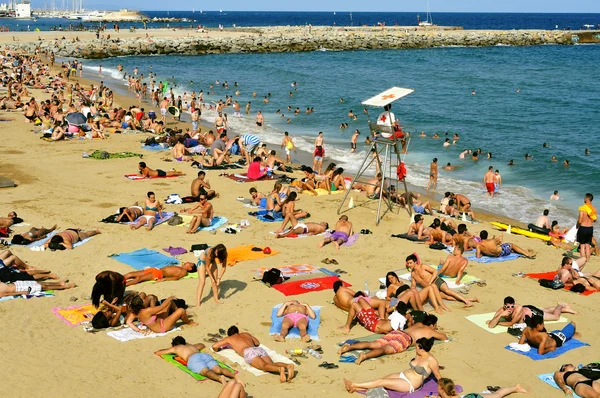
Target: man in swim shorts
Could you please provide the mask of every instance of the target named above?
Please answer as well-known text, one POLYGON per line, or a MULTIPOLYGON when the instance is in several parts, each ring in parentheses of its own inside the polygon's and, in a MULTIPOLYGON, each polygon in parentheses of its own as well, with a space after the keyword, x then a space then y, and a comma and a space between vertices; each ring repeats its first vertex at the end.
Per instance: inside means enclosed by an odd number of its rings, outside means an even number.
POLYGON ((166 172, 160 169, 154 170, 148 167, 145 162, 139 162, 138 168, 139 172, 142 176, 146 178, 159 177, 163 177, 182 176, 186 174, 179 171, 168 171, 166 172))
POLYGON ((509 255, 514 252, 531 259, 535 258, 534 254, 511 243, 502 243, 502 234, 499 238, 493 237, 492 239, 488 239, 488 232, 484 230, 479 233, 482 240, 476 247, 476 257, 480 259, 483 255, 490 257, 504 257, 509 255))
POLYGON ((495 188, 495 175, 493 170, 493 166, 489 166, 488 171, 484 174, 483 178, 483 182, 486 189, 489 196, 492 197, 494 196, 495 188))
POLYGON ((324 239, 318 246, 320 248, 328 244, 333 242, 335 245, 337 250, 339 250, 340 246, 348 241, 349 236, 353 234, 353 228, 352 223, 348 221, 348 217, 346 215, 342 215, 336 224, 335 228, 335 232, 331 234, 331 236, 324 239))
POLYGON ((236 326, 231 326, 227 332, 227 337, 213 344, 212 349, 216 352, 229 346, 232 349, 239 355, 243 357, 246 363, 255 368, 265 372, 279 374, 280 378, 280 382, 288 382, 292 380, 294 376, 294 367, 293 363, 288 364, 280 362, 273 362, 266 351, 260 346, 260 342, 253 336, 247 332, 240 333, 236 326))
POLYGON ((561 330, 556 330, 548 333, 545 328, 543 316, 536 315, 529 320, 528 325, 524 330, 518 344, 527 344, 538 349, 538 353, 541 355, 554 351, 561 347, 575 336, 576 330, 576 326, 574 322, 570 323, 561 330))
POLYGON ((307 333, 309 319, 316 319, 316 315, 313 309, 307 304, 295 300, 284 302, 278 310, 276 316, 279 317, 283 317, 281 328, 279 334, 274 335, 274 339, 279 342, 283 342, 288 334, 290 329, 294 328, 298 328, 301 339, 304 343, 310 341, 310 337, 307 333))
POLYGON ((167 109, 169 105, 169 100, 165 96, 160 103, 160 105, 161 121, 164 123, 166 121, 167 109))
POLYGON ((579 214, 576 226, 577 226, 577 242, 580 244, 579 249, 581 256, 586 258, 589 262, 591 255, 591 248, 593 236, 593 224, 597 219, 597 212, 595 208, 592 204, 593 196, 591 193, 587 193, 584 198, 584 204, 578 208, 579 214))
POLYGON ((292 211, 286 215, 282 224, 281 228, 276 231, 276 238, 284 238, 292 234, 296 234, 299 235, 303 234, 310 235, 317 235, 325 232, 329 227, 328 222, 314 223, 315 222, 300 223, 296 218, 292 211), (289 230, 285 231, 288 221, 291 225, 291 228, 289 230))
POLYGON ((375 297, 368 297, 362 292, 357 292, 351 300, 346 324, 340 327, 344 333, 348 333, 353 320, 356 317, 361 325, 373 333, 386 333, 393 330, 390 320, 385 319, 387 300, 382 300, 375 297))
POLYGON ((227 368, 221 367, 211 355, 201 352, 205 347, 203 343, 192 344, 188 344, 182 336, 177 336, 172 341, 172 347, 156 351, 155 354, 160 356, 168 354, 174 354, 185 362, 188 369, 194 373, 196 373, 218 382, 225 383, 227 378, 235 379, 239 381, 238 377, 231 371, 227 368))
POLYGON ((476 221, 474 213, 472 209, 471 203, 469 198, 461 194, 451 194, 451 198, 456 205, 458 211, 462 213, 466 213, 470 216, 472 221, 476 221))
POLYGON ((426 201, 427 202, 422 202, 419 200, 413 200, 413 209, 415 213, 420 214, 422 215, 427 214, 433 215, 433 211, 430 202, 426 201))
POLYGON ((576 314, 577 312, 573 311, 568 304, 560 304, 555 307, 552 307, 540 309, 532 305, 521 305, 515 302, 514 298, 508 295, 504 300, 504 305, 497 311, 492 319, 486 322, 489 328, 493 328, 499 325, 500 326, 510 327, 515 324, 525 322, 525 317, 541 316, 546 321, 555 321, 559 320, 562 313, 576 314))
POLYGON ((64 290, 76 287, 75 283, 57 282, 48 282, 26 281, 17 280, 17 281, 6 283, 0 281, 0 298, 4 297, 24 295, 32 295, 37 294, 43 291, 56 290, 64 290))
POLYGON ((144 282, 149 281, 161 282, 166 281, 175 281, 184 277, 189 273, 193 273, 197 272, 196 265, 190 262, 186 262, 181 266, 172 265, 164 267, 160 269, 156 268, 147 268, 141 271, 130 272, 124 275, 126 282, 126 287, 144 282))

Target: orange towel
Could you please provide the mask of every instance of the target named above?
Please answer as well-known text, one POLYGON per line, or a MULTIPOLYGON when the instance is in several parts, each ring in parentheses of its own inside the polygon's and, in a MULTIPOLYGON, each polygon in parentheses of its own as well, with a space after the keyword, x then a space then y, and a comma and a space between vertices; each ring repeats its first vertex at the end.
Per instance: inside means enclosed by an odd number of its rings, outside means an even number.
POLYGON ((239 262, 260 259, 272 256, 279 254, 279 252, 275 250, 271 249, 271 254, 265 254, 261 251, 252 251, 253 245, 249 245, 245 246, 240 246, 232 248, 228 248, 228 257, 227 261, 229 266, 233 266, 239 262))

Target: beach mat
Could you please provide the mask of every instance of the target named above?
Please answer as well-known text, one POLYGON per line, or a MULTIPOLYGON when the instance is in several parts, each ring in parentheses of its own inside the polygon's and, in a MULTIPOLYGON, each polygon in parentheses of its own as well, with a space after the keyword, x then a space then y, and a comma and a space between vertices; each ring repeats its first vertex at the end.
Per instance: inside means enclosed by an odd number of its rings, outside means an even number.
MULTIPOLYGON (((316 318, 312 320, 309 316, 308 323, 307 333, 312 340, 319 340, 318 331, 319 326, 321 321, 320 312, 322 307, 318 306, 312 306, 313 311, 315 312, 316 318)), ((276 317, 277 311, 278 311, 282 304, 278 304, 272 308, 271 318, 272 324, 270 328, 270 335, 279 334, 282 324, 284 317, 276 317)), ((290 329, 286 338, 299 339, 300 337, 299 329, 296 326, 290 329)))
MULTIPOLYGON (((37 241, 35 241, 27 245, 25 245, 25 247, 30 248, 34 247, 38 247, 42 246, 53 236, 57 233, 57 231, 53 231, 49 233, 48 234, 46 237, 41 239, 37 241)), ((17 246, 21 246, 23 245, 18 245, 10 243, 12 244, 11 245, 17 246)))
POLYGON ((161 146, 163 145, 142 145, 141 148, 142 149, 150 151, 154 151, 157 152, 170 150, 172 148, 166 147, 161 146))
POLYGON ((132 252, 126 253, 115 254, 108 256, 137 270, 143 270, 147 268, 162 268, 169 265, 177 265, 181 262, 175 258, 160 253, 156 251, 144 248, 132 252))
MULTIPOLYGON (((500 334, 508 332, 508 327, 504 326, 497 326, 493 328, 488 328, 486 322, 494 317, 495 313, 491 312, 492 313, 477 314, 466 316, 465 318, 479 327, 493 334, 500 334)), ((568 319, 561 316, 558 321, 544 321, 545 324, 561 323, 565 323, 570 321, 568 319)))
MULTIPOLYGON (((378 339, 382 338, 385 335, 381 334, 373 334, 368 336, 353 339, 349 339, 337 344, 340 348, 341 347, 346 344, 353 344, 361 342, 373 342, 378 339)), ((342 355, 347 356, 355 356, 358 360, 358 355, 363 352, 367 350, 353 350, 347 352, 342 355)), ((434 340, 434 345, 436 345, 452 341, 453 340, 450 336, 448 341, 434 340)), ((406 351, 413 351, 416 349, 414 346, 410 346, 406 351)), ((368 360, 374 360, 378 358, 372 358, 368 360)))
MULTIPOLYGON (((176 214, 173 212, 162 212, 163 217, 161 218, 157 218, 154 227, 158 226, 166 222, 176 214)), ((139 218, 135 220, 137 221, 131 222, 123 222, 120 224, 129 225, 135 225, 139 219, 139 218)), ((146 227, 147 223, 143 225, 146 227)))
MULTIPOLYGON (((526 274, 527 277, 538 280, 543 279, 553 280, 554 278, 558 273, 557 271, 549 271, 551 272, 537 273, 530 273, 526 274)), ((595 290, 593 291, 585 291, 579 294, 586 296, 588 296, 599 291, 600 290, 595 290)), ((570 287, 568 288, 566 287, 562 289, 565 290, 570 291, 570 287)))
POLYGON ((303 264, 299 265, 294 265, 275 267, 262 267, 258 269, 250 271, 261 278, 265 272, 273 268, 277 269, 281 272, 283 276, 288 277, 312 274, 321 272, 320 268, 314 266, 309 264, 303 264))
POLYGON ((228 253, 227 266, 233 266, 240 262, 261 259, 279 254, 280 252, 275 250, 271 248, 271 254, 266 254, 262 251, 253 251, 252 248, 257 246, 251 245, 241 246, 230 248, 228 248, 228 253))
MULTIPOLYGON (((239 356, 233 349, 225 349, 217 352, 221 356, 239 365, 243 369, 257 376, 262 376, 269 374, 247 364, 243 357, 239 356)), ((262 344, 258 347, 261 347, 266 351, 273 362, 280 362, 288 364, 294 363, 288 358, 270 349, 262 344)))
POLYGON ((463 256, 468 260, 473 261, 480 263, 495 263, 509 261, 517 259, 523 256, 520 255, 515 253, 512 253, 507 256, 499 257, 494 257, 482 256, 481 258, 477 258, 476 255, 467 256, 463 256))
MULTIPOLYGON (((310 237, 318 236, 322 236, 326 234, 326 232, 323 232, 323 233, 311 235, 307 234, 298 234, 292 233, 286 236, 285 238, 290 239, 294 239, 310 237)), ((270 234, 275 235, 277 235, 277 233, 272 231, 270 234)), ((290 230, 288 229, 283 232, 284 233, 286 233, 290 230)))
POLYGON ((139 174, 127 174, 123 176, 130 180, 136 181, 140 180, 155 179, 172 178, 176 178, 180 176, 167 176, 163 177, 159 176, 149 177, 144 177, 139 174))
POLYGON ((20 298, 25 299, 37 298, 48 297, 54 297, 54 291, 43 291, 37 293, 24 295, 14 296, 10 296, 2 297, 1 296, 0 301, 7 301, 20 298))
POLYGON ((224 176, 236 182, 250 182, 265 181, 274 180, 278 178, 279 178, 279 176, 271 175, 266 175, 263 177, 257 180, 248 178, 246 173, 238 173, 234 174, 229 174, 224 176))
POLYGON ((558 357, 563 354, 574 349, 581 348, 579 347, 589 346, 589 344, 573 338, 565 343, 562 347, 556 349, 556 350, 543 355, 539 354, 536 348, 533 347, 527 352, 518 351, 511 349, 509 345, 505 346, 504 348, 512 352, 522 355, 526 356, 534 360, 542 360, 554 358, 558 357))
MULTIPOLYGON (((288 281, 282 284, 278 284, 271 286, 286 296, 296 295, 325 290, 333 288, 333 284, 340 279, 334 276, 327 276, 329 277, 315 278, 306 280, 292 281, 288 281)), ((345 287, 351 286, 348 282, 342 281, 345 287)))
MULTIPOLYGON (((164 333, 160 333, 150 332, 149 334, 145 334, 141 332, 137 332, 130 328, 125 328, 113 331, 107 332, 107 335, 113 338, 122 342, 126 342, 138 339, 151 338, 161 337, 166 335, 172 332, 182 330, 178 327, 170 330, 164 333)), ((144 326, 138 326, 141 330, 145 330, 147 328, 144 326)))
MULTIPOLYGON (((554 388, 562 392, 562 390, 556 383, 554 379, 554 374, 552 373, 548 373, 546 374, 542 374, 537 376, 540 380, 554 388)), ((581 398, 581 397, 573 392, 572 397, 577 398, 581 398)))
MULTIPOLYGON (((214 216, 212 220, 211 225, 207 227, 199 227, 196 231, 212 231, 216 230, 226 224, 229 220, 225 217, 219 216, 214 216)), ((181 227, 189 228, 190 223, 195 215, 183 214, 178 215, 181 216, 183 223, 178 225, 181 227)))
MULTIPOLYGON (((201 382, 208 380, 208 378, 200 374, 192 372, 187 366, 187 362, 180 358, 175 355, 177 354, 165 354, 159 356, 169 363, 173 365, 187 374, 194 378, 196 381, 201 382)), ((230 370, 232 373, 236 374, 237 372, 233 369, 227 365, 222 362, 217 360, 218 365, 222 368, 230 370)))
MULTIPOLYGON (((360 235, 361 234, 356 233, 354 234, 349 236, 348 240, 344 243, 341 245, 344 246, 349 247, 355 244, 358 239, 360 235)), ((327 238, 331 237, 332 234, 328 232, 327 232, 325 236, 325 238, 327 238)))
MULTIPOLYGON (((316 188, 315 191, 317 192, 317 196, 329 195, 329 193, 326 189, 322 188, 316 188)), ((343 190, 337 190, 335 191, 331 191, 331 195, 341 194, 346 192, 343 190)), ((313 193, 311 191, 307 190, 303 190, 302 193, 304 194, 313 195, 313 193)))
MULTIPOLYGON (((412 393, 400 392, 395 391, 391 390, 385 390, 388 394, 390 398, 423 398, 431 396, 438 396, 438 382, 434 376, 430 376, 423 384, 419 390, 412 393)), ((463 390, 462 386, 458 385, 455 385, 456 392, 460 394, 463 390)), ((366 391, 357 391, 361 394, 366 395, 366 391)))
POLYGON ((67 325, 72 326, 76 326, 81 324, 85 322, 91 321, 92 317, 100 310, 91 304, 85 304, 78 306, 73 306, 65 308, 64 309, 59 307, 53 308, 52 311, 58 318, 64 321, 67 325))

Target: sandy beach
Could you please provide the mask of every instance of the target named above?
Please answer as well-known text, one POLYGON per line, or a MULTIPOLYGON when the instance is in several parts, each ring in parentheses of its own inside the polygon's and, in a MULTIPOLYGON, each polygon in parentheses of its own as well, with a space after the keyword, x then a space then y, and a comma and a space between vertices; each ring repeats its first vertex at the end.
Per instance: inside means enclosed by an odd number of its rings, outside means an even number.
MULTIPOLYGON (((374 234, 360 236, 355 245, 337 250, 331 245, 318 250, 319 236, 302 239, 274 239, 279 223, 263 223, 248 215, 249 210, 235 198, 246 197, 253 186, 265 194, 271 190, 274 181, 238 183, 220 176, 221 170, 207 171, 207 178, 220 197, 212 200, 216 216, 226 216, 232 224, 247 218, 252 225, 236 235, 202 232, 186 236, 184 228, 163 224, 150 231, 132 231, 126 226, 98 222, 121 207, 144 201, 147 191, 154 191, 162 203, 169 194, 189 195, 190 185, 198 170, 188 164, 162 161, 170 153, 142 151, 140 142, 151 134, 112 134, 105 140, 42 141, 20 112, 0 112, 1 117, 15 120, 3 123, 0 144, 0 175, 13 179, 18 187, 1 189, 0 216, 14 210, 30 226, 100 229, 102 233, 73 251, 39 252, 13 246, 11 250, 30 265, 51 270, 78 285, 75 289, 55 293, 56 297, 0 302, 3 340, 0 351, 11 371, 2 379, 6 396, 132 397, 141 395, 217 397, 221 385, 212 381, 198 383, 153 353, 170 345, 171 338, 181 334, 191 343, 203 342, 208 334, 235 325, 259 338, 260 342, 284 355, 286 349, 307 347, 296 339, 277 344, 269 334, 271 308, 288 299, 279 292, 253 280, 257 268, 301 264, 339 268, 349 273, 341 277, 357 290, 363 290, 366 281, 373 292, 386 272, 403 268, 406 256, 416 251, 427 264, 437 264, 448 253, 389 236, 406 232, 410 219, 406 211, 397 207, 375 226, 376 202, 357 192, 351 192, 356 207, 345 211, 356 231, 369 228, 374 234), (170 246, 187 248, 196 244, 269 247, 282 253, 268 258, 240 263, 226 270, 221 289, 222 305, 217 305, 206 287, 202 305, 188 310, 198 325, 161 337, 119 342, 103 333, 85 333, 80 326, 70 327, 52 313, 52 308, 88 304, 95 275, 107 269, 125 274, 132 269, 108 256, 144 248, 160 251, 170 246), (81 157, 95 150, 138 152, 152 169, 185 171, 184 177, 152 180, 132 181, 123 176, 137 172, 138 158, 98 160, 81 157), (322 265, 324 258, 335 258, 340 265, 322 265)), ((544 241, 506 234, 505 240, 538 253, 535 261, 522 258, 507 262, 486 264, 470 262, 467 272, 487 281, 487 287, 473 286, 467 297, 477 297, 482 302, 466 310, 458 303, 447 303, 452 312, 439 316, 439 329, 453 338, 451 342, 435 346, 431 352, 445 368, 440 373, 463 386, 465 392, 480 392, 490 385, 509 386, 520 383, 535 397, 559 397, 564 395, 537 379, 538 374, 555 372, 563 363, 584 364, 599 360, 596 348, 600 341, 596 328, 599 295, 584 296, 562 290, 554 291, 540 287, 535 280, 511 276, 519 272, 544 272, 558 269, 563 251, 547 246, 544 241), (535 361, 503 349, 516 339, 508 334, 493 334, 469 322, 464 316, 497 311, 508 294, 520 303, 546 307, 566 302, 580 314, 565 316, 576 322, 581 341, 591 344, 553 359, 535 361)), ((274 375, 258 376, 239 370, 251 397, 282 397, 347 396, 342 380, 365 381, 407 369, 414 352, 385 357, 359 365, 339 363, 339 369, 326 370, 317 366, 323 361, 338 363, 337 344, 349 338, 365 337, 371 333, 357 324, 347 336, 337 328, 345 323, 346 315, 331 303, 334 291, 328 290, 290 297, 321 308, 320 344, 324 351, 323 359, 303 358, 292 383, 281 384, 274 375)), ((310 222, 326 221, 334 226, 343 195, 303 196, 297 206, 311 213, 310 222)), ((174 295, 193 304, 198 280, 187 279, 174 282, 138 285, 136 289, 164 298, 174 295)), ((491 235, 500 233, 487 222, 467 225, 473 234, 485 228, 491 235)), ((584 271, 596 272, 600 263, 594 256, 584 271)), ((133 98, 119 97, 115 101, 125 107, 136 102, 133 98)), ((197 261, 192 253, 177 256, 182 261, 197 261)), ((47 98, 48 94, 31 89, 35 98, 47 98)), ((190 206, 166 205, 167 212, 190 206)), ((23 226, 13 228, 18 234, 29 229, 23 226)), ((487 221, 500 219, 492 215, 485 215, 487 221)), ((11 38, 0 34, 0 42, 11 38)), ((147 111, 156 108, 144 104, 147 111)), ((426 216, 426 225, 434 218, 426 216)))

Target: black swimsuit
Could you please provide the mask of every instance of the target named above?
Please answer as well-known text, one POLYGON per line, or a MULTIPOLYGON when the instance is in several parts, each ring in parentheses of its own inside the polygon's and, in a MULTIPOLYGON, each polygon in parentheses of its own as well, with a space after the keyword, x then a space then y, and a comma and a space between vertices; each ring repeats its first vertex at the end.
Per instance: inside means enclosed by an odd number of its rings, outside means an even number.
MULTIPOLYGON (((575 391, 578 385, 581 384, 587 385, 591 387, 593 387, 593 380, 582 380, 584 381, 579 381, 574 384, 572 388, 575 391)), ((563 381, 566 385, 570 386, 567 382, 568 377, 573 374, 582 374, 578 371, 571 371, 569 372, 565 372, 563 375, 563 381)))

